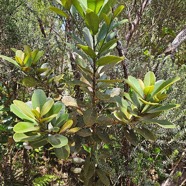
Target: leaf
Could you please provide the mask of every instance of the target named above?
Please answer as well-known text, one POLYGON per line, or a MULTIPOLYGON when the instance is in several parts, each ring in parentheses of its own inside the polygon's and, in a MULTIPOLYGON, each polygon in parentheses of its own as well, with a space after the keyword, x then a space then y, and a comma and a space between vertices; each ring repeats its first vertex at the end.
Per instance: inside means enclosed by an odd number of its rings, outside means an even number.
POLYGON ((110 56, 105 56, 97 60, 96 63, 97 66, 102 66, 113 63, 117 63, 123 60, 124 58, 125 57, 121 57, 109 55, 110 56))
POLYGON ((144 127, 140 127, 142 128, 135 128, 136 132, 143 136, 144 138, 148 140, 155 141, 156 139, 155 135, 151 132, 151 131, 144 127))
POLYGON ((91 133, 90 129, 82 129, 80 130, 76 133, 76 134, 82 137, 87 137, 92 135, 92 131, 91 133))
POLYGON ((98 33, 97 39, 97 43, 98 43, 103 40, 106 36, 108 31, 108 26, 104 23, 101 27, 98 33))
POLYGON ((150 86, 146 86, 143 91, 144 91, 144 93, 146 96, 152 93, 154 89, 154 85, 150 86))
POLYGON ((24 133, 32 131, 36 131, 39 130, 39 126, 35 125, 37 124, 26 122, 20 122, 16 124, 13 129, 15 131, 13 132, 20 133, 24 133))
POLYGON ((50 9, 52 11, 63 17, 68 18, 68 14, 67 14, 63 11, 55 7, 51 6, 50 9))
POLYGON ((65 160, 69 157, 70 153, 70 149, 69 145, 67 145, 65 146, 60 148, 56 148, 54 149, 55 155, 56 155, 58 159, 64 159, 65 160))
POLYGON ((37 85, 37 81, 33 78, 29 76, 26 77, 22 79, 22 84, 27 87, 35 87, 37 85))
POLYGON ((91 109, 87 109, 84 113, 83 111, 83 120, 86 126, 90 127, 91 126, 95 124, 96 118, 97 117, 96 112, 91 109))
POLYGON ((53 99, 49 99, 43 106, 41 110, 41 117, 47 114, 50 110, 54 104, 54 100, 53 99))
POLYGON ((141 98, 138 99, 143 103, 147 105, 159 105, 159 103, 147 101, 141 98))
POLYGON ((139 83, 139 82, 135 77, 129 76, 127 81, 126 79, 125 81, 138 95, 143 98, 143 91, 139 83))
POLYGON ((122 82, 124 81, 121 79, 110 79, 112 80, 106 79, 98 79, 97 82, 99 82, 111 84, 122 82))
POLYGON ((71 97, 72 96, 64 96, 62 100, 62 101, 65 105, 66 106, 78 107, 76 99, 71 97))
MULTIPOLYGON (((83 32, 84 38, 88 46, 92 49, 93 49, 93 39, 89 29, 86 27, 83 29, 83 32)), ((81 44, 81 43, 80 42, 80 44, 81 44)))
POLYGON ((104 0, 88 0, 87 3, 88 8, 95 12, 97 15, 104 2, 104 0))
POLYGON ((97 14, 90 10, 87 10, 85 17, 85 22, 88 28, 92 31, 93 35, 96 35, 98 31, 99 27, 99 18, 97 14))
POLYGON ((68 143, 68 138, 62 135, 56 134, 54 135, 48 136, 48 139, 47 139, 50 144, 55 148, 60 148, 67 145, 68 143))
POLYGON ((133 130, 133 129, 130 130, 126 128, 124 128, 123 133, 124 131, 124 135, 126 138, 132 145, 137 146, 138 144, 138 139, 136 135, 133 130))
POLYGON ((61 127, 63 128, 61 128, 59 133, 63 133, 64 132, 68 129, 72 127, 73 123, 73 120, 69 120, 61 127))
POLYGON ((0 59, 1 58, 13 64, 17 67, 20 68, 19 64, 14 60, 12 58, 2 55, 0 55, 0 59))
POLYGON ((124 5, 121 5, 117 7, 113 14, 113 18, 117 17, 123 10, 124 9, 124 5))
POLYGON ((37 51, 35 58, 34 58, 32 63, 35 64, 39 61, 40 58, 44 55, 44 51, 37 51))
POLYGON ((110 181, 105 172, 104 172, 100 169, 96 169, 96 172, 102 183, 107 186, 110 186, 110 181))
POLYGON ((70 10, 72 4, 72 0, 61 0, 62 4, 63 5, 65 9, 70 10))
POLYGON ((63 108, 64 111, 65 107, 65 106, 62 102, 58 101, 57 103, 56 101, 48 113, 48 115, 58 114, 63 108))
POLYGON ((45 145, 48 143, 47 139, 47 135, 43 135, 33 141, 29 142, 29 143, 33 148, 37 148, 45 145))
POLYGON ((27 134, 19 133, 15 133, 13 136, 14 141, 17 142, 30 141, 28 142, 33 141, 34 141, 38 139, 40 136, 40 134, 31 136, 25 135, 27 134))
POLYGON ((147 113, 153 113, 165 111, 173 108, 179 107, 179 105, 175 104, 171 105, 160 106, 149 110, 148 109, 147 113))
POLYGON ((145 87, 155 85, 156 78, 153 72, 149 71, 148 74, 147 72, 144 78, 144 83, 145 87))
POLYGON ((157 124, 163 128, 168 128, 166 129, 172 128, 176 128, 176 126, 172 123, 166 120, 162 120, 148 119, 149 120, 145 120, 145 122, 149 122, 157 124))
POLYGON ((18 100, 14 100, 13 102, 15 106, 19 108, 24 114, 33 119, 35 119, 35 117, 31 110, 31 109, 28 105, 23 102, 18 100))
POLYGON ((115 3, 115 0, 106 0, 103 5, 100 11, 100 15, 102 13, 108 14, 108 13, 111 9, 115 3))
POLYGON ((15 105, 13 104, 12 103, 10 107, 11 113, 12 111, 15 115, 24 120, 26 120, 34 122, 36 121, 25 114, 23 113, 21 109, 18 109, 20 108, 15 105))
POLYGON ((114 44, 117 44, 115 43, 119 40, 117 39, 113 39, 111 40, 105 44, 100 48, 99 53, 101 53, 105 51, 105 50, 109 50, 114 44))
POLYGON ((102 13, 101 16, 101 18, 102 16, 107 26, 110 26, 111 21, 111 17, 108 15, 104 13, 102 13))
POLYGON ((84 9, 82 7, 81 2, 80 4, 79 0, 72 0, 72 3, 78 12, 82 17, 83 19, 85 15, 84 16, 85 12, 84 14, 84 9))
POLYGON ((175 77, 170 79, 169 79, 164 82, 160 84, 160 86, 152 92, 152 96, 156 95, 157 94, 163 90, 169 87, 174 83, 180 80, 180 78, 179 77, 175 77))
POLYGON ((47 99, 47 98, 43 90, 39 89, 35 90, 32 96, 32 105, 33 109, 40 108, 40 111, 41 109, 45 103, 47 99))
POLYGON ((78 44, 77 46, 79 47, 88 55, 93 59, 97 56, 96 55, 94 51, 88 46, 78 44))
POLYGON ((82 129, 79 127, 75 127, 70 129, 66 132, 69 134, 73 134, 79 131, 80 130, 82 129))

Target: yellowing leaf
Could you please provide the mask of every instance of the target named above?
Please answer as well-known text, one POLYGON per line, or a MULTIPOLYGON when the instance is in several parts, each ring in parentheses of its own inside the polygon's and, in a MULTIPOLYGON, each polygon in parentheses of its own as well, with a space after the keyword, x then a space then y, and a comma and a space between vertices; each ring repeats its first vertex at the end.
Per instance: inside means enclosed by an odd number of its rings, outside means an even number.
POLYGON ((63 133, 64 132, 68 129, 72 127, 73 123, 73 120, 69 120, 61 127, 63 128, 61 128, 59 133, 63 133))

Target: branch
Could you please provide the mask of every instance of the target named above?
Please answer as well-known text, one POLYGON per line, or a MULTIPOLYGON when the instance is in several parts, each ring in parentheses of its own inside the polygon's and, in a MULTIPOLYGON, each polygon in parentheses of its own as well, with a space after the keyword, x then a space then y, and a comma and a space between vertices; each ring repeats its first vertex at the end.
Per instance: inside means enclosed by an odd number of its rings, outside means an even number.
POLYGON ((128 32, 125 37, 125 38, 127 42, 127 46, 128 46, 131 39, 139 24, 145 9, 147 6, 149 2, 149 0, 144 0, 143 3, 142 3, 140 8, 136 15, 136 17, 132 23, 131 24, 128 32))
POLYGON ((185 41, 186 41, 186 26, 182 31, 178 33, 178 34, 172 42, 165 51, 164 53, 167 54, 165 55, 172 54, 174 52, 175 52, 176 49, 185 41))

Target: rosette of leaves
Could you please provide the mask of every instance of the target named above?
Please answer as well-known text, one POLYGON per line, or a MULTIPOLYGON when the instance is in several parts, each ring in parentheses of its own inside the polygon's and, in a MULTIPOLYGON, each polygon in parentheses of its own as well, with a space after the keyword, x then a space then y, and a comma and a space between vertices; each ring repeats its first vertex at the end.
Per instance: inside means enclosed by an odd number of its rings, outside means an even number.
POLYGON ((37 64, 37 63, 43 55, 44 53, 44 51, 34 50, 32 51, 29 46, 26 45, 25 44, 23 52, 22 50, 18 50, 14 48, 11 49, 15 52, 15 56, 16 57, 12 58, 2 55, 0 55, 1 58, 13 64, 17 67, 21 69, 22 71, 27 72, 31 70, 31 66, 33 66, 37 64))
POLYGON ((65 159, 69 156, 70 150, 68 143, 68 139, 64 134, 73 134, 80 129, 76 127, 72 129, 73 121, 68 119, 68 114, 66 113, 64 104, 61 102, 54 102, 54 100, 50 98, 47 98, 43 90, 38 89, 33 92, 31 101, 26 103, 18 100, 14 100, 12 105, 10 107, 11 111, 22 120, 15 125, 13 129, 15 133, 13 136, 14 142, 27 142, 31 147, 36 148, 47 144, 48 142, 54 149, 55 153, 58 158, 65 159))
POLYGON ((155 135, 143 125, 139 125, 139 123, 153 123, 158 125, 164 128, 175 128, 174 124, 167 120, 153 119, 158 116, 163 112, 168 110, 180 106, 176 104, 168 104, 164 105, 162 101, 166 99, 170 91, 169 91, 172 84, 176 82, 181 78, 176 77, 166 80, 162 80, 156 81, 156 78, 153 72, 148 72, 145 76, 143 81, 134 77, 130 76, 124 81, 129 85, 130 89, 129 93, 124 92, 124 97, 116 97, 116 101, 118 106, 118 110, 114 112, 115 117, 122 123, 130 125, 130 130, 126 127, 124 127, 124 131, 126 138, 128 138, 131 143, 137 145, 137 138, 135 133, 138 133, 144 137, 149 140, 155 140, 155 135))

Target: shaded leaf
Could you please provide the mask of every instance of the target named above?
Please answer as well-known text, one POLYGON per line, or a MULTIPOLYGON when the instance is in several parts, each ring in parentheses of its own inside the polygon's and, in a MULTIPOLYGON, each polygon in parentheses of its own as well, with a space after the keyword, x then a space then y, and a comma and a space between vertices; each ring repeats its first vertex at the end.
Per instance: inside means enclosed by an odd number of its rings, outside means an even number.
POLYGON ((63 11, 55 7, 51 6, 50 9, 51 10, 59 15, 63 17, 68 18, 68 14, 67 14, 63 11))
POLYGON ((110 56, 105 56, 97 60, 96 63, 97 66, 102 66, 113 63, 117 63, 123 60, 124 58, 125 57, 121 57, 109 55, 110 56))

